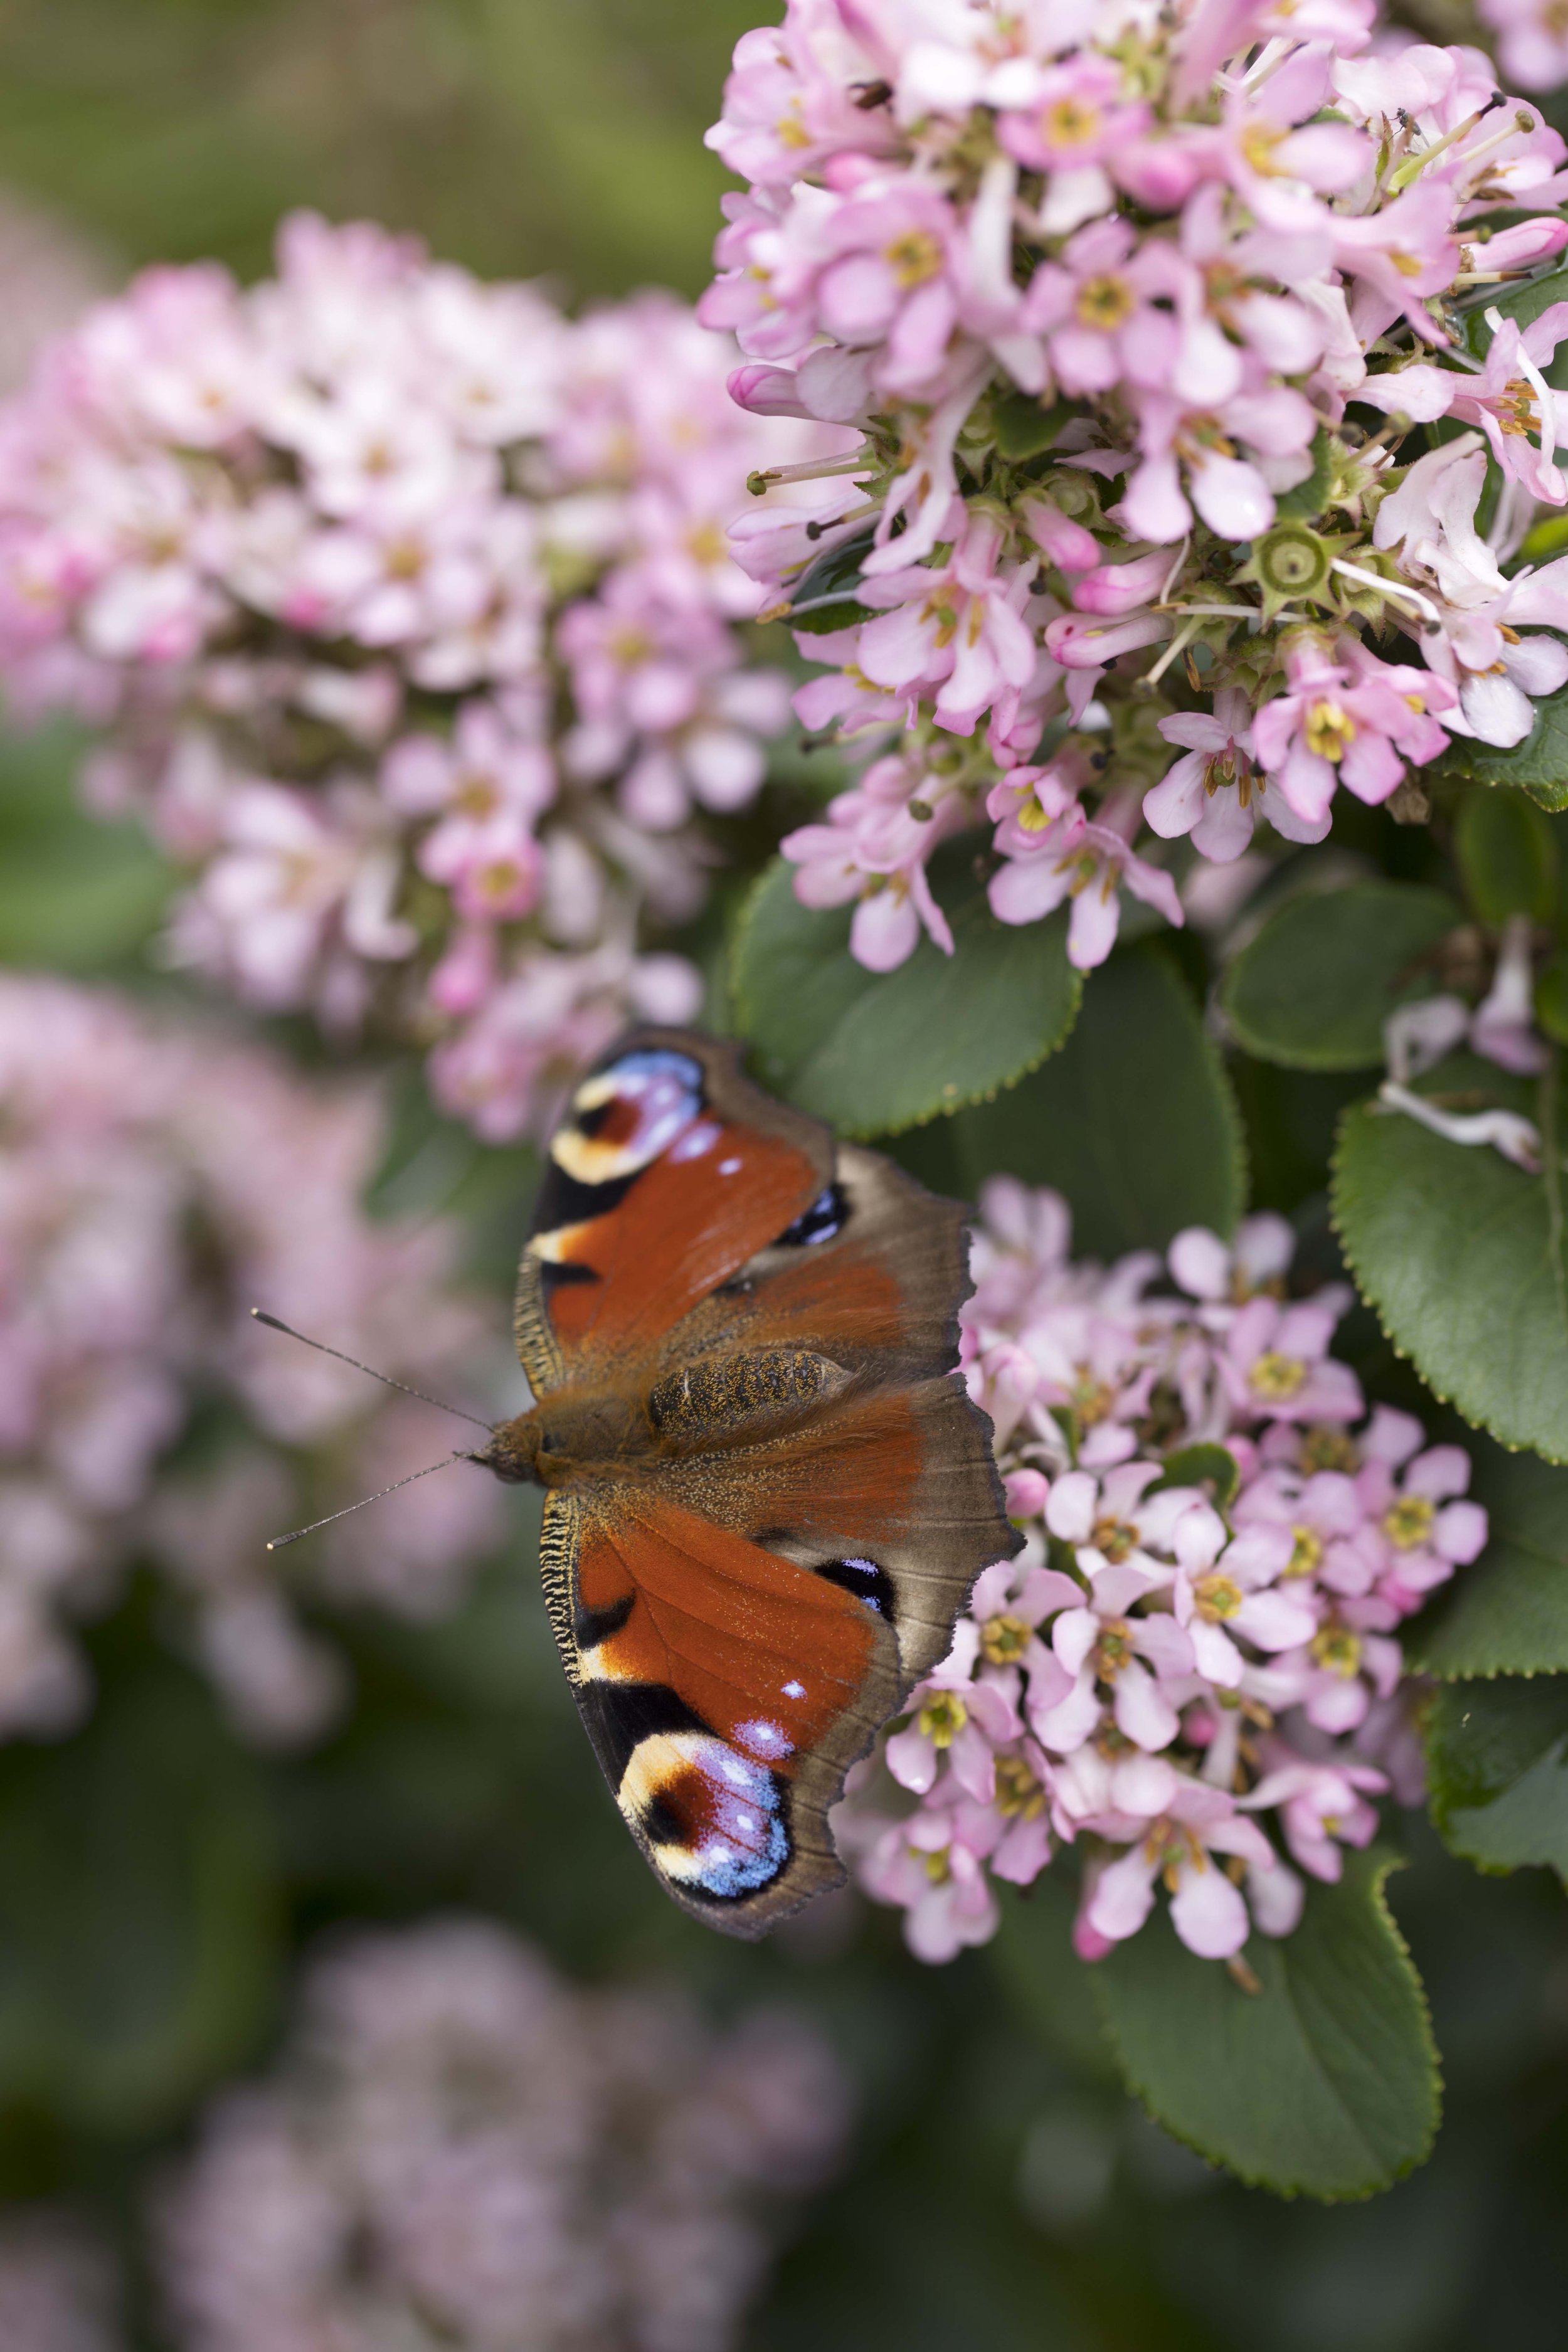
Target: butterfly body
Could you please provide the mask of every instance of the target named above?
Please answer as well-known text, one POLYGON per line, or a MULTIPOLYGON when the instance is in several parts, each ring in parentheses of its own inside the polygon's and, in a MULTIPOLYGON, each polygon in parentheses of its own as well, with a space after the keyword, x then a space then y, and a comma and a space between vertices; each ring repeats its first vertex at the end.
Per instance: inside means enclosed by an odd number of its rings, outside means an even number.
POLYGON ((1016 1549, 989 1451, 988 1426, 956 1377, 957 1308, 968 1287, 962 1210, 747 1083, 731 1048, 679 1032, 646 1031, 626 1039, 580 1087, 556 1136, 519 1279, 517 1340, 536 1402, 496 1432, 484 1460, 501 1475, 547 1488, 541 1564, 552 1623, 586 1726, 625 1818, 671 1895, 710 1925, 752 1937, 841 1875, 826 1820, 849 1765, 945 1649, 975 1574, 1016 1549))

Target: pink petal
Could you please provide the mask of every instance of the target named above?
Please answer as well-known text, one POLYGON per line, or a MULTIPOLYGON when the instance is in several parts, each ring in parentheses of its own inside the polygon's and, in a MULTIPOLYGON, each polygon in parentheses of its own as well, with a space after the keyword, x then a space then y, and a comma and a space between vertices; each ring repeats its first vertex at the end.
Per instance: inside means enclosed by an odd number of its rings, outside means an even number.
POLYGON ((1214 1959, 1227 1958, 1242 1949, 1250 1929, 1247 1907, 1240 1891, 1222 1870, 1211 1864, 1202 1869, 1185 1863, 1179 1869, 1177 1892, 1171 1900, 1171 1919, 1182 1941, 1199 1957, 1214 1959))

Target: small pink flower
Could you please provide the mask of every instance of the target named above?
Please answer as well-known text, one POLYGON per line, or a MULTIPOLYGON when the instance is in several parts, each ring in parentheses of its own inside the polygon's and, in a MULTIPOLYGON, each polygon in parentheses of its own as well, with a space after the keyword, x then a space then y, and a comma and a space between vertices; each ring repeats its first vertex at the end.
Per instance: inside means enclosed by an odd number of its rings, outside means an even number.
POLYGON ((1091 970, 1106 960, 1114 945, 1120 924, 1120 888, 1124 887, 1179 929, 1185 919, 1172 877, 1135 855, 1123 833, 1106 824, 1090 821, 1079 807, 1047 826, 1029 848, 1018 850, 992 879, 987 891, 993 913, 1002 921, 1019 925, 1042 919, 1066 902, 1069 904, 1068 958, 1079 970, 1091 970))
POLYGON ((1382 1792, 1389 1786, 1384 1773, 1357 1762, 1314 1762, 1294 1758, 1281 1741, 1268 1743, 1268 1769, 1239 1805, 1248 1812, 1279 1809, 1288 1846, 1300 1866, 1322 1882, 1336 1884, 1343 1873, 1341 1842, 1363 1848, 1376 1832, 1379 1816, 1366 1796, 1382 1792))
POLYGON ((1316 1300, 1289 1307, 1260 1296, 1243 1306, 1234 1321, 1217 1364, 1237 1409, 1251 1415, 1303 1423, 1352 1421, 1363 1411, 1362 1391, 1353 1372, 1327 1355, 1340 1308, 1316 1300))
POLYGON ((861 1865, 860 1882, 874 1899, 905 1908, 905 1937, 913 1956, 931 1965, 952 1960, 960 1949, 989 1941, 1001 1922, 999 1906, 988 1881, 982 1855, 964 1841, 955 1814, 922 1810, 886 1832, 861 1865))
POLYGON ((1237 1813, 1234 1801, 1225 1792, 1188 1781, 1178 1790, 1166 1815, 1153 1824, 1141 1843, 1104 1867, 1087 1894, 1083 1917, 1094 1935, 1110 1946, 1139 1931, 1153 1907, 1155 1881, 1162 1877, 1170 1894, 1172 1922, 1181 1940, 1200 1958, 1225 1958, 1242 1949, 1250 1927, 1244 1896, 1214 1856, 1231 1853, 1267 1871, 1275 1862, 1271 1847, 1256 1825, 1237 1813))

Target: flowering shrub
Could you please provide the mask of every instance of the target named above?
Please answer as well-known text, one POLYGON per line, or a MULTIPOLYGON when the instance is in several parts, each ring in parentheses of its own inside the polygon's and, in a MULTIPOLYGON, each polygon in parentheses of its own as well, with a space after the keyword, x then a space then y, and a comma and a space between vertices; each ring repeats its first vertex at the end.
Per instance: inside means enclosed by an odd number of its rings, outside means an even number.
POLYGON ((277 278, 243 291, 216 265, 152 270, 52 347, 0 421, 0 676, 22 709, 67 708, 115 729, 89 781, 98 805, 142 809, 163 845, 198 877, 174 919, 174 955, 265 1010, 307 1006, 340 1033, 374 1013, 434 1043, 433 1082, 444 1103, 495 1139, 547 1121, 563 1080, 634 1014, 679 1020, 696 1010, 701 987, 689 961, 646 949, 645 929, 682 923, 702 904, 711 855, 693 817, 745 806, 763 781, 765 744, 787 717, 784 677, 750 659, 742 625, 763 598, 728 557, 723 528, 752 467, 845 437, 751 419, 726 398, 723 351, 673 298, 650 293, 571 322, 531 286, 488 286, 368 225, 338 229, 302 215, 281 229, 277 278))
POLYGON ((783 2200, 826 2179, 839 2158, 847 2121, 847 2088, 828 2046, 790 2013, 753 2011, 717 2036, 680 2000, 659 1990, 584 1991, 559 1979, 536 1952, 498 1927, 458 1920, 350 1943, 307 1980, 302 2019, 277 2078, 222 2101, 164 2217, 164 2269, 182 2352, 290 2352, 318 2342, 354 2352, 439 2343, 456 2352, 500 2352, 524 2340, 560 2352, 626 2346, 638 2352, 723 2352, 765 2272, 783 2200))
POLYGON ((419 1483, 384 1517, 356 1516, 316 1539, 309 1555, 268 1556, 267 1539, 442 1456, 460 1426, 434 1407, 377 1389, 359 1372, 262 1330, 248 1317, 255 1303, 307 1326, 405 1381, 467 1381, 499 1334, 489 1316, 450 1286, 455 1234, 438 1224, 370 1223, 358 1201, 375 1163, 379 1121, 372 1094, 318 1091, 263 1050, 147 1018, 123 1001, 49 980, 0 977, 0 1506, 6 1531, 0 1577, 0 1737, 60 1733, 80 1716, 89 1694, 69 1622, 101 1608, 136 1559, 153 1558, 189 1609, 195 1647, 246 1737, 285 1745, 320 1731, 345 1695, 339 1659, 294 1613, 281 1561, 305 1558, 317 1593, 428 1617, 452 1606, 500 1527, 493 1483, 468 1472, 419 1483))
POLYGON ((1142 1927, 1163 1884, 1177 1935, 1194 1954, 1235 1960, 1250 1934, 1289 1935, 1302 1915, 1303 1877, 1339 1881, 1344 1844, 1365 1847, 1378 1826, 1377 1799, 1415 1803, 1425 1792, 1396 1627, 1486 1545, 1487 1514, 1466 1497, 1471 1461, 1459 1445, 1430 1445, 1411 1414, 1366 1403, 1354 1373, 1326 1352, 1352 1294, 1337 1283, 1291 1298, 1292 1230, 1276 1215, 1245 1220, 1232 1249, 1199 1228, 1179 1234, 1166 1258, 1134 1253, 1107 1269, 1070 1261, 1068 1213, 1059 1195, 994 1178, 983 1193, 974 1294, 963 1317, 971 1391, 994 1417, 1011 1510, 1027 1538, 1019 1558, 984 1571, 947 1660, 914 1695, 910 1717, 885 1744, 887 1769, 920 1803, 892 1825, 852 1806, 839 1819, 870 1894, 904 1906, 910 1948, 935 1962, 993 1936, 1000 1922, 993 1879, 1027 1886, 1063 1846, 1084 1853, 1076 1948, 1092 1961, 1142 1927))
POLYGON ((805 906, 856 905, 851 950, 872 971, 898 966, 925 932, 950 953, 953 938, 925 867, 945 835, 983 819, 994 829, 990 908, 1004 924, 1031 924, 1070 902, 1069 959, 1088 970, 1110 952, 1123 890, 1181 923, 1170 843, 1223 865, 1245 855, 1261 821, 1287 845, 1324 839, 1338 793, 1419 814, 1418 773, 1459 738, 1483 759, 1529 741, 1541 701, 1568 683, 1568 558, 1521 563, 1538 511, 1568 499, 1546 370, 1568 328, 1568 302, 1514 287, 1568 245, 1563 142, 1468 48, 1370 47, 1371 0, 1327 0, 1302 12, 1214 1, 1147 19, 1106 1, 1077 11, 791 0, 783 27, 744 37, 710 144, 751 186, 731 198, 702 318, 734 332, 752 361, 731 382, 747 407, 860 426, 860 453, 820 468, 809 505, 748 512, 734 526, 738 557, 829 671, 796 697, 806 724, 889 744, 852 791, 784 843, 805 906))

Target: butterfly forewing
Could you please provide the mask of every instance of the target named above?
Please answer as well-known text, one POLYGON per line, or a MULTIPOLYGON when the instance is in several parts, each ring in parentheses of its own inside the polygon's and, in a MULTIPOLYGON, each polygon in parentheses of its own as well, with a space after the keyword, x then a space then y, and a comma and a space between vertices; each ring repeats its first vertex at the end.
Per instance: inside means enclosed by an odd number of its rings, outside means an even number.
POLYGON ((732 1048, 678 1032, 641 1031, 624 1041, 579 1087, 555 1139, 519 1284, 519 1349, 551 1431, 615 1430, 615 1439, 553 1461, 542 1561, 552 1624, 591 1738, 625 1817, 672 1895, 710 1923, 752 1937, 841 1874, 826 1820, 848 1767, 945 1648, 978 1570, 1016 1549, 989 1451, 989 1426, 956 1378, 958 1307, 968 1287, 963 1211, 746 1082, 732 1048))

